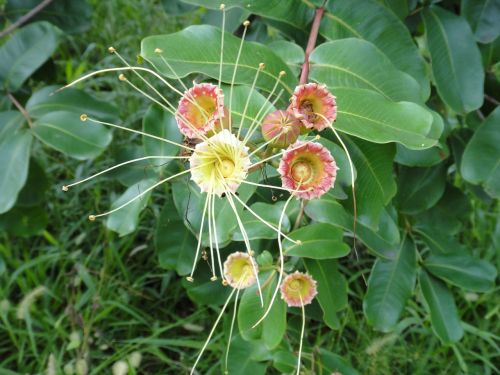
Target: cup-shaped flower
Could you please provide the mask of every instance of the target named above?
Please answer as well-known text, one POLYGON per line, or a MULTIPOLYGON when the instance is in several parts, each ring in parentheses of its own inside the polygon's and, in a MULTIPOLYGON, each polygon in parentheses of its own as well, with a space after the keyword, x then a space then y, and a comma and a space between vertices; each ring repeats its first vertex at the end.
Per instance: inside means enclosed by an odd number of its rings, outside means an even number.
POLYGON ((301 128, 301 122, 292 113, 282 110, 278 110, 268 114, 264 119, 262 125, 262 134, 265 140, 270 142, 270 146, 277 148, 285 148, 297 141, 301 128))
POLYGON ((189 160, 191 169, 191 178, 200 188, 202 192, 213 194, 220 196, 227 191, 235 192, 241 183, 247 176, 248 170, 251 164, 248 152, 248 148, 228 130, 222 130, 221 132, 196 145, 195 149, 189 160))
POLYGON ((316 295, 317 294, 316 281, 308 274, 296 271, 285 278, 280 286, 282 299, 291 307, 301 307, 299 306, 310 304, 316 295))
POLYGON ((297 118, 299 118, 304 126, 309 129, 313 128, 318 131, 321 131, 330 125, 336 118, 337 113, 336 98, 328 90, 325 85, 314 83, 307 83, 296 87, 292 96, 289 110, 291 110, 297 118))
POLYGON ((215 121, 224 116, 223 105, 224 107, 223 92, 218 86, 208 83, 196 84, 184 93, 180 99, 176 114, 176 118, 179 129, 187 138, 200 138, 213 128, 215 121))
POLYGON ((224 275, 227 282, 231 287, 241 289, 247 288, 253 285, 256 281, 256 276, 255 269, 258 270, 258 266, 252 257, 248 253, 240 252, 236 252, 231 254, 230 254, 224 263, 224 275))
POLYGON ((336 177, 337 167, 334 159, 329 151, 320 143, 299 141, 292 145, 284 152, 280 162, 278 170, 281 176, 282 186, 287 189, 294 191, 294 194, 300 198, 307 199, 317 198, 327 192, 334 184, 336 177))

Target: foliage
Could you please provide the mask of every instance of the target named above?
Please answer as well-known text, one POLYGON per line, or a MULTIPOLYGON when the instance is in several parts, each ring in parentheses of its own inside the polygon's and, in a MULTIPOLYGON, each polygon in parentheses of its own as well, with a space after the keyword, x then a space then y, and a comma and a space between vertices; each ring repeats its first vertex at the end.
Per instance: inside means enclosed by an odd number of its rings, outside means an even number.
MULTIPOLYGON (((318 281, 318 299, 305 310, 308 319, 303 358, 303 373, 499 373, 494 360, 499 354, 495 323, 499 317, 496 280, 500 239, 498 203, 500 188, 500 112, 499 108, 500 5, 497 1, 329 0, 323 17, 316 46, 310 53, 309 80, 324 83, 337 98, 338 117, 334 125, 346 145, 355 168, 354 198, 347 156, 332 133, 322 133, 322 144, 332 152, 340 168, 334 190, 308 202, 291 201, 282 229, 301 244, 283 240, 287 273, 298 268, 308 272, 318 281)), ((114 71, 60 92, 56 89, 90 71, 123 65, 116 57, 106 55, 108 44, 116 47, 128 61, 151 62, 171 83, 218 79, 221 42, 219 1, 179 0, 145 1, 146 6, 123 0, 78 2, 57 0, 2 40, 0 47, 0 229, 0 371, 39 372, 52 368, 59 374, 65 365, 80 373, 100 374, 119 360, 128 361, 131 373, 178 373, 188 371, 229 291, 210 279, 210 264, 201 264, 194 284, 180 279, 191 271, 204 204, 197 186, 185 178, 163 186, 97 224, 84 219, 98 208, 113 208, 184 167, 176 162, 157 164, 146 161, 116 169, 101 180, 64 195, 59 186, 126 160, 154 155, 175 155, 179 148, 136 134, 124 134, 103 125, 81 123, 81 113, 181 143, 174 117, 121 84, 114 71), (140 368, 131 366, 131 355, 138 350, 144 355, 140 368), (153 51, 160 47, 171 69, 153 51)), ((252 19, 239 60, 231 108, 236 119, 241 120, 251 92, 247 116, 254 119, 266 104, 280 71, 287 72, 277 88, 285 93, 274 105, 282 109, 297 84, 313 17, 322 0, 248 1, 227 0, 222 82, 229 88, 242 32, 241 21, 252 19), (250 89, 260 61, 267 65, 255 92, 250 89)), ((297 311, 278 299, 261 327, 251 328, 262 312, 255 285, 239 295, 236 335, 229 337, 232 316, 228 314, 200 367, 201 373, 221 373, 226 346, 231 342, 228 367, 231 374, 293 373, 301 325, 297 311)), ((242 208, 240 213, 259 262, 266 306, 277 281, 278 236, 242 208)), ((247 184, 239 189, 239 199, 276 226, 287 197, 247 184)), ((244 237, 227 202, 216 207, 217 241, 224 255, 242 249, 244 237)), ((38 2, 29 0, 6 0, 2 24, 7 27, 38 2)), ((270 175, 254 177, 256 182, 279 184, 278 176, 269 169, 270 175)), ((170 99, 179 97, 155 80, 154 86, 170 99)))

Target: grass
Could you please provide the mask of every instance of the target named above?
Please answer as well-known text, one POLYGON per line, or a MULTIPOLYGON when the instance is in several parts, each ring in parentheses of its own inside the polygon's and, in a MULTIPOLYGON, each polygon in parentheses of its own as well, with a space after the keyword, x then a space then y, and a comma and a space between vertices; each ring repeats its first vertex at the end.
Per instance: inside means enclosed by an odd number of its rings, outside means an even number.
MULTIPOLYGON (((28 238, 13 237, 0 232, 0 374, 23 373, 69 373, 70 368, 81 373, 84 361, 89 363, 88 374, 111 373, 112 365, 119 360, 129 361, 134 352, 141 352, 142 361, 138 369, 130 368, 130 374, 187 374, 218 312, 215 308, 195 305, 187 296, 178 276, 173 272, 159 268, 153 244, 153 231, 167 190, 156 190, 151 208, 141 214, 139 229, 132 234, 121 238, 106 229, 102 223, 91 223, 86 219, 89 212, 109 205, 116 192, 123 188, 115 182, 94 183, 68 194, 60 192, 61 183, 74 177, 75 171, 83 175, 109 164, 111 156, 130 144, 129 138, 115 133, 118 137, 106 154, 91 162, 78 162, 37 144, 34 154, 47 172, 51 187, 46 193, 46 209, 51 222, 42 235, 28 238)), ((429 323, 421 320, 425 313, 421 301, 410 301, 398 330, 391 334, 376 333, 368 326, 362 312, 362 298, 366 290, 360 274, 368 274, 374 258, 365 255, 354 267, 354 257, 341 260, 341 270, 349 281, 349 306, 341 320, 341 329, 332 332, 318 321, 311 320, 308 324, 304 358, 308 358, 320 348, 331 350, 349 360, 361 374, 494 374, 498 356, 499 308, 498 290, 482 295, 455 293, 462 320, 468 325, 464 339, 454 348, 442 346, 432 333, 429 323)), ((59 82, 63 83, 84 71, 113 65, 118 62, 106 52, 109 45, 115 46, 124 56, 133 61, 143 35, 171 32, 190 22, 198 14, 174 18, 166 15, 157 1, 147 0, 132 2, 124 0, 100 1, 92 0, 94 11, 91 31, 74 37, 60 49, 58 58, 59 82)), ((499 230, 494 228, 497 216, 491 214, 490 206, 474 198, 474 208, 466 241, 481 256, 498 264, 499 260, 494 244, 498 244, 499 230)), ((111 90, 100 93, 102 99, 115 102, 123 119, 130 124, 139 124, 146 107, 144 100, 120 85, 113 76, 98 79, 94 87, 108 86, 111 90)), ((227 341, 221 329, 199 367, 201 373, 219 373, 221 356, 227 341)), ((296 349, 300 318, 290 315, 288 337, 292 344, 282 343, 284 350, 296 349)), ((230 314, 226 314, 224 326, 228 327, 230 314)), ((267 374, 279 374, 271 366, 267 374)))

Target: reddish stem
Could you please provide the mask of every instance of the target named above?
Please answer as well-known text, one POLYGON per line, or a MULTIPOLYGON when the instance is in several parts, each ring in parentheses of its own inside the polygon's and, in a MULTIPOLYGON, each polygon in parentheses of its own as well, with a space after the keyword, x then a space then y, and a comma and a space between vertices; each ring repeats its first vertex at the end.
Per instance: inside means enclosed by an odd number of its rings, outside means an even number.
POLYGON ((326 8, 321 7, 316 9, 315 15, 309 36, 308 42, 306 47, 304 61, 302 68, 300 80, 300 84, 304 84, 308 82, 309 68, 309 58, 315 46, 322 17, 326 8))

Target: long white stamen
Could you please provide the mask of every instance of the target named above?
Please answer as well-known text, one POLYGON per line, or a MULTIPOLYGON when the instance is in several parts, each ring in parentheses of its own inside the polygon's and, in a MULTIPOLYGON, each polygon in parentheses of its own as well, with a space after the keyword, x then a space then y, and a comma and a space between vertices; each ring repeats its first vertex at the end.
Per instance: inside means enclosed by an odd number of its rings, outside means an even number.
POLYGON ((301 294, 299 289, 299 297, 301 302, 302 318, 302 323, 300 339, 299 350, 298 355, 297 370, 296 375, 300 375, 301 359, 302 350, 304 333, 305 331, 305 310, 301 294))
POLYGON ((254 211, 243 201, 239 198, 236 194, 232 193, 233 196, 247 209, 250 213, 264 224, 275 231, 280 235, 295 244, 300 244, 300 241, 293 240, 293 239, 288 236, 284 233, 278 230, 278 228, 268 222, 260 216, 254 211))
POLYGON ((193 277, 201 248, 204 223, 205 216, 207 209, 209 197, 211 195, 207 194, 205 201, 201 219, 201 223, 199 232, 198 237, 198 241, 197 248, 193 263, 192 269, 189 277, 187 277, 187 280, 191 282, 193 281, 193 277))
POLYGON ((171 141, 167 139, 156 136, 140 131, 128 128, 118 125, 106 122, 91 118, 84 114, 83 113, 80 117, 82 121, 89 121, 100 124, 116 128, 137 134, 139 134, 151 138, 171 144, 182 148, 190 151, 194 151, 194 148, 189 147, 185 145, 171 141))
MULTIPOLYGON (((230 110, 232 108, 233 90, 233 88, 235 80, 238 67, 239 61, 243 47, 244 41, 248 27, 250 24, 250 20, 249 22, 248 20, 243 22, 244 29, 243 32, 238 51, 235 63, 232 77, 230 85, 230 89, 229 106, 230 110)), ((229 113, 229 118, 230 128, 232 128, 232 116, 230 111, 229 113)))
MULTIPOLYGON (((233 314, 231 322, 229 337, 229 338, 226 350, 225 359, 225 374, 228 374, 228 360, 231 342, 237 313, 238 300, 240 289, 238 286, 235 298, 233 314)), ((246 276, 246 273, 244 273, 244 275, 240 278, 239 285, 246 276)))
POLYGON ((211 267, 212 274, 211 281, 216 281, 217 277, 215 273, 214 249, 213 245, 212 224, 212 220, 213 220, 211 207, 213 199, 213 195, 210 191, 210 193, 208 193, 209 198, 208 207, 208 225, 209 239, 209 243, 211 267))
POLYGON ((282 152, 276 154, 261 160, 251 165, 249 168, 250 169, 256 166, 266 162, 274 158, 281 156, 286 152, 293 151, 299 149, 303 147, 307 144, 319 139, 321 137, 318 135, 311 140, 307 141, 296 147, 282 151, 282 152))
POLYGON ((238 289, 239 288, 233 288, 233 289, 225 303, 212 328, 207 339, 200 352, 190 372, 190 375, 194 375, 195 369, 211 339, 229 303, 231 299, 234 294, 238 289))
POLYGON ((251 181, 235 179, 229 179, 227 180, 233 181, 242 182, 240 183, 252 185, 260 187, 273 189, 287 191, 285 192, 291 193, 296 192, 300 193, 301 192, 305 192, 310 191, 310 187, 309 189, 301 190, 295 190, 279 186, 269 185, 267 184, 255 183, 251 181))
POLYGON ((222 10, 222 22, 221 39, 220 60, 219 68, 218 87, 221 89, 222 72, 223 62, 224 42, 225 26, 225 17, 226 19, 225 10, 225 5, 221 3, 220 8, 221 12, 222 10))
MULTIPOLYGON (((261 71, 265 68, 265 64, 264 63, 260 63, 255 76, 251 87, 250 92, 247 98, 242 116, 241 117, 241 121, 238 128, 237 137, 238 138, 240 137, 241 129, 243 128, 243 124, 245 120, 246 116, 246 114, 249 104, 251 98, 255 88, 257 80, 261 71)), ((251 120, 254 121, 255 119, 251 120)))
MULTIPOLYGON (((267 317, 270 312, 279 290, 282 280, 284 272, 284 258, 283 249, 282 245, 281 238, 278 237, 278 242, 280 262, 280 270, 277 284, 272 297, 268 306, 264 314, 252 327, 253 329, 257 326, 267 317)), ((278 231, 281 232, 281 229, 286 210, 288 205, 291 201, 294 196, 293 193, 287 200, 283 208, 278 224, 278 231)))
POLYGON ((259 147, 252 151, 249 155, 249 157, 251 157, 268 145, 272 143, 281 136, 283 135, 283 130, 276 135, 276 136, 260 145, 259 147))
POLYGON ((103 174, 125 165, 136 162, 151 159, 187 159, 190 157, 176 156, 148 156, 134 159, 123 162, 111 167, 97 173, 88 177, 73 183, 63 186, 63 190, 66 191, 71 187, 85 182, 90 180, 103 174))
POLYGON ((215 241, 215 246, 216 252, 218 259, 219 268, 221 276, 221 278, 223 281, 225 280, 222 262, 220 252, 217 232, 215 214, 215 194, 212 199, 212 203, 211 210, 212 220, 213 230, 215 241))
POLYGON ((156 183, 131 199, 118 207, 114 209, 104 213, 95 215, 90 215, 89 218, 92 222, 96 218, 108 215, 121 209, 138 199, 146 194, 158 186, 172 179, 192 171, 193 169, 201 167, 202 166, 198 166, 198 167, 193 168, 183 171, 172 176, 170 176, 156 183))

